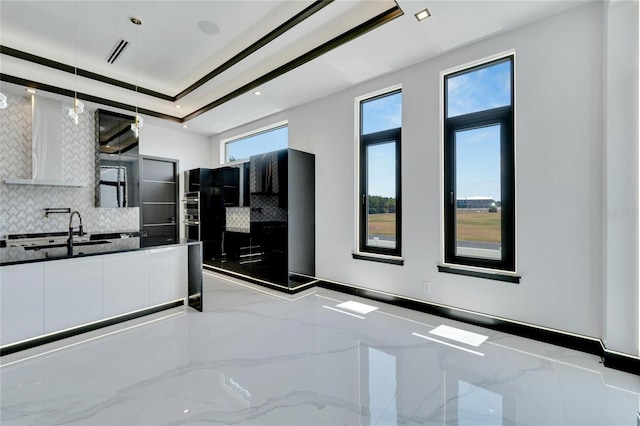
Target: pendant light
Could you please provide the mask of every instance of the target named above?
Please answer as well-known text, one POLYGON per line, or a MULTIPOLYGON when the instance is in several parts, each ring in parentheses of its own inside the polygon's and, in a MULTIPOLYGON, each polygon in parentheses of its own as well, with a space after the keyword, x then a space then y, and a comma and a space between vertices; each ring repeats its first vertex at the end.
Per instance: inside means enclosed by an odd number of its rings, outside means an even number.
MULTIPOLYGON (((139 32, 139 28, 136 28, 136 80, 135 91, 136 95, 135 104, 135 121, 131 125, 131 129, 134 133, 136 138, 140 137, 139 136, 139 130, 143 125, 143 119, 138 113, 138 58, 139 46, 138 48, 139 38, 138 36, 139 32)), ((132 16, 129 21, 138 27, 142 25, 142 21, 138 18, 132 16)))
POLYGON ((84 104, 78 99, 77 92, 77 8, 76 1, 74 1, 74 98, 73 107, 68 107, 68 116, 71 117, 74 122, 74 125, 78 125, 79 119, 79 115, 84 112, 84 104))

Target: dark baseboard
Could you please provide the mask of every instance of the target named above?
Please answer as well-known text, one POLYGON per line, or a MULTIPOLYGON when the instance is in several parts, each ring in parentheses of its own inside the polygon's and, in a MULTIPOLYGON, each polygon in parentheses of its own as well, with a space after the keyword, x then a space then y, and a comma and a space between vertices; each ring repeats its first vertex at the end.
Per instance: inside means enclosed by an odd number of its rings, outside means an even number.
POLYGON ((552 344, 602 357, 606 367, 640 375, 640 358, 607 350, 600 339, 561 331, 513 321, 506 319, 434 304, 374 290, 354 287, 350 285, 320 280, 309 284, 300 289, 290 290, 283 287, 265 284, 264 281, 251 279, 240 274, 235 274, 212 267, 208 267, 213 271, 236 277, 256 284, 291 294, 316 286, 355 296, 366 298, 417 311, 471 324, 518 336, 552 344))
POLYGON ((82 326, 56 333, 7 346, 0 348, 0 356, 6 355, 32 348, 38 346, 99 329, 155 313, 183 305, 185 301, 181 300, 160 305, 147 309, 97 322, 88 325, 82 326))
MULTIPOLYGON (((272 283, 229 270, 216 267, 211 265, 203 264, 203 268, 207 270, 243 280, 255 284, 292 295, 314 287, 317 285, 317 281, 310 278, 306 280, 311 281, 305 284, 303 283, 298 284, 293 288, 289 288, 285 286, 272 283)), ((291 275, 290 278, 298 282, 300 275, 291 275)))
POLYGON ((605 349, 603 358, 605 366, 611 368, 623 371, 637 375, 640 375, 640 358, 638 358, 623 354, 611 351, 605 349))
POLYGON ((391 295, 367 289, 361 289, 341 284, 319 281, 318 286, 348 294, 367 298, 409 309, 426 313, 483 327, 564 347, 600 356, 603 356, 603 348, 599 339, 590 338, 525 324, 472 312, 459 310, 455 308, 431 304, 425 301, 419 301, 395 295, 391 295))

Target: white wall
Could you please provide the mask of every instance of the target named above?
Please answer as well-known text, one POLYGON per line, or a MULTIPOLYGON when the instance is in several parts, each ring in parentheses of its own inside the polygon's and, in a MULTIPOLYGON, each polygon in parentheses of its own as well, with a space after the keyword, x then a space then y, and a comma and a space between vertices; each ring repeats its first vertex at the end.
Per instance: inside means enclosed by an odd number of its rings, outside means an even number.
MULTIPOLYGON (((311 103, 215 136, 212 140, 212 164, 219 164, 219 140, 284 119, 289 121, 290 147, 316 154, 316 270, 319 277, 586 335, 602 337, 604 332, 603 303, 603 151, 603 7, 598 1, 442 55, 437 58, 365 83, 311 103), (440 71, 512 49, 516 51, 517 272, 523 277, 519 285, 442 273, 436 271, 441 259, 441 137, 440 71), (355 246, 355 183, 354 98, 396 84, 403 84, 402 174, 403 190, 403 266, 351 259, 355 246), (430 282, 430 292, 425 292, 423 283, 430 282)), ((637 345, 637 336, 627 327, 621 333, 637 345)), ((625 312, 627 323, 639 320, 636 312, 625 312)))
POLYGON ((146 121, 140 132, 140 155, 154 156, 166 158, 178 159, 181 172, 195 168, 204 167, 212 167, 209 162, 211 149, 211 145, 207 136, 200 135, 152 124, 146 121))
MULTIPOLYGON (((143 155, 174 159, 179 160, 179 200, 182 200, 184 192, 184 171, 200 167, 207 168, 213 166, 210 162, 211 154, 211 145, 208 137, 153 124, 146 121, 144 125, 140 130, 140 154, 143 155)), ((179 214, 179 223, 182 224, 183 212, 182 202, 180 203, 179 214)), ((181 224, 180 229, 180 236, 184 238, 184 228, 181 224)))
POLYGON ((604 231, 606 246, 604 276, 605 290, 603 294, 605 301, 605 344, 609 348, 628 353, 638 353, 638 277, 638 221, 639 217, 638 202, 638 42, 638 1, 613 1, 603 6, 605 30, 605 54, 604 61, 606 94, 604 103, 606 116, 604 162, 605 174, 604 178, 605 200, 604 231))

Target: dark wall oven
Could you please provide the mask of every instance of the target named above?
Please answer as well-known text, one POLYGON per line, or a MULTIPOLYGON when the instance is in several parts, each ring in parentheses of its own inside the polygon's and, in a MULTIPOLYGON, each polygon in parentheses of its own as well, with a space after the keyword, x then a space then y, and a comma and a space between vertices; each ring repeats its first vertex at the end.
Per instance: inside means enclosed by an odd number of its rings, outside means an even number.
POLYGON ((194 240, 201 240, 200 229, 200 196, 199 192, 187 192, 184 194, 183 205, 184 215, 185 237, 194 240))

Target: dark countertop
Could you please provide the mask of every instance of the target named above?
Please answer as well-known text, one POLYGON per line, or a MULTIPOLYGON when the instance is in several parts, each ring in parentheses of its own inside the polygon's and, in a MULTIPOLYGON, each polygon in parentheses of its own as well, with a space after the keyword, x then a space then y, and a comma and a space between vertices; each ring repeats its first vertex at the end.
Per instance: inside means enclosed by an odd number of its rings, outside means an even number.
POLYGON ((10 247, 0 248, 0 266, 20 264, 45 261, 67 259, 132 251, 142 250, 151 248, 178 245, 184 245, 201 244, 197 241, 179 238, 180 239, 165 237, 132 237, 128 238, 108 239, 109 243, 93 245, 75 246, 72 253, 69 254, 66 247, 60 247, 35 250, 26 250, 22 247, 10 247))

